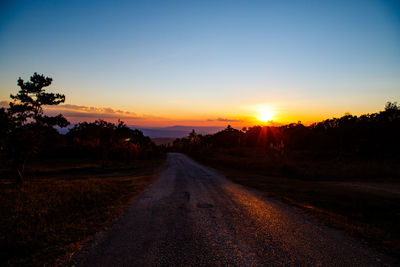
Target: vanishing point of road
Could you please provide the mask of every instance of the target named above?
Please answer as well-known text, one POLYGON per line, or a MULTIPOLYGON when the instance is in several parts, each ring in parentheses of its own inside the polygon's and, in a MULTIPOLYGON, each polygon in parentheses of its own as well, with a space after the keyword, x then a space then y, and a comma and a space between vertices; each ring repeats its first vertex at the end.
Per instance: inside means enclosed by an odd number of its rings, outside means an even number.
POLYGON ((88 246, 75 257, 72 265, 79 266, 281 266, 379 266, 395 265, 391 259, 359 244, 340 231, 331 229, 318 223, 302 214, 296 209, 255 191, 233 183, 214 171, 199 164, 182 154, 169 153, 166 165, 155 182, 140 195, 135 197, 122 218, 108 230, 98 234, 88 246))

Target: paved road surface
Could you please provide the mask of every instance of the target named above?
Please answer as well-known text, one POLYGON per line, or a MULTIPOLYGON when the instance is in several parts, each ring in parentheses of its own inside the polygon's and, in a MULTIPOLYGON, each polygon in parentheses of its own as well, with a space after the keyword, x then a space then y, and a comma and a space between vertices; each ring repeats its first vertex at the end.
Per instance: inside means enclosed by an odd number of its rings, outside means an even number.
POLYGON ((254 191, 232 183, 222 176, 190 159, 183 154, 171 153, 167 159, 167 165, 154 184, 134 200, 124 216, 108 230, 97 235, 88 247, 81 252, 74 260, 75 266, 208 266, 212 265, 223 266, 263 266, 267 265, 312 266, 365 266, 393 264, 390 259, 361 246, 347 237, 342 232, 330 229, 317 223, 301 214, 295 209, 254 191))

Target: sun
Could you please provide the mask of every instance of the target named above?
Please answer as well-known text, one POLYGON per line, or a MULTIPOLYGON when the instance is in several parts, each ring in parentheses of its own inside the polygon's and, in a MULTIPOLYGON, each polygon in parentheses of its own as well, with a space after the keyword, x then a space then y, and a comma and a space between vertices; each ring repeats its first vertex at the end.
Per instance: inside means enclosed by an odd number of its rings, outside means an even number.
POLYGON ((260 113, 257 119, 260 121, 264 122, 268 122, 273 120, 274 118, 274 112, 269 108, 265 108, 265 107, 260 110, 260 113))

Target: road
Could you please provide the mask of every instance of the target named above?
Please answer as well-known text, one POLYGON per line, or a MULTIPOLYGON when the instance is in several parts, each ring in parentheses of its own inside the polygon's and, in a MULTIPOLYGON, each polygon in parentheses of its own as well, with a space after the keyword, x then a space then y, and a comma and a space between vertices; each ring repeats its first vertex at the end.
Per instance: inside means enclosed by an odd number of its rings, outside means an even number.
POLYGON ((214 171, 199 164, 182 154, 169 153, 165 167, 155 182, 132 201, 124 216, 108 230, 98 234, 88 246, 74 258, 73 265, 78 266, 223 266, 269 266, 274 265, 305 266, 380 266, 395 265, 390 258, 364 247, 346 236, 343 232, 331 229, 316 222, 302 214, 296 209, 271 198, 268 198, 257 192, 233 183, 214 171))

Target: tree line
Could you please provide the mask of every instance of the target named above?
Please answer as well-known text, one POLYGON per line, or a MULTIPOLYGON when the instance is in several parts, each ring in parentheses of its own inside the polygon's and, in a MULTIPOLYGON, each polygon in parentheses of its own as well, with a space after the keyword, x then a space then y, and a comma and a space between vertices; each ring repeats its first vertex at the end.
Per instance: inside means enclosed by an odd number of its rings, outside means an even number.
POLYGON ((380 158, 395 157, 399 156, 400 142, 399 143, 400 131, 400 106, 395 102, 387 102, 383 111, 375 113, 358 116, 347 114, 339 118, 328 119, 323 121, 306 126, 299 122, 281 126, 261 126, 245 127, 241 130, 235 129, 230 126, 223 130, 211 135, 202 135, 198 134, 193 130, 188 137, 176 139, 173 144, 175 150, 186 152, 200 152, 208 149, 223 148, 232 148, 245 147, 262 149, 280 154, 284 154, 290 151, 309 151, 319 153, 329 153, 335 156, 341 155, 345 156, 373 158, 380 158))
POLYGON ((55 116, 48 116, 44 114, 43 107, 47 105, 57 105, 65 102, 65 95, 46 92, 46 87, 51 85, 53 79, 40 74, 34 73, 27 82, 20 78, 17 83, 19 87, 18 93, 10 96, 12 100, 7 109, 0 108, 0 158, 4 166, 10 166, 13 171, 13 175, 18 182, 23 182, 25 178, 25 165, 33 158, 89 158, 101 160, 103 168, 107 166, 109 160, 129 160, 149 158, 158 156, 160 152, 152 141, 140 131, 131 129, 122 121, 115 124, 102 120, 97 120, 93 122, 84 122, 74 125, 64 136, 55 129, 55 125, 62 128, 71 125, 62 114, 55 116))

